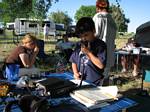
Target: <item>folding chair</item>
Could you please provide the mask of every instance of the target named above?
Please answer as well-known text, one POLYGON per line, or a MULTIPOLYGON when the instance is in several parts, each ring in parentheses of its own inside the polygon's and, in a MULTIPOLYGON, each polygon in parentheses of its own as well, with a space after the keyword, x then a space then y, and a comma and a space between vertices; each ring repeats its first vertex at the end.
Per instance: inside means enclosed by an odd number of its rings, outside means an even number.
POLYGON ((148 88, 149 87, 150 89, 150 70, 145 70, 144 73, 144 79, 143 86, 144 88, 148 88))
POLYGON ((150 89, 150 63, 149 56, 142 56, 141 61, 141 65, 142 75, 141 88, 141 94, 145 96, 149 95, 148 94, 147 90, 144 89, 149 87, 150 89))

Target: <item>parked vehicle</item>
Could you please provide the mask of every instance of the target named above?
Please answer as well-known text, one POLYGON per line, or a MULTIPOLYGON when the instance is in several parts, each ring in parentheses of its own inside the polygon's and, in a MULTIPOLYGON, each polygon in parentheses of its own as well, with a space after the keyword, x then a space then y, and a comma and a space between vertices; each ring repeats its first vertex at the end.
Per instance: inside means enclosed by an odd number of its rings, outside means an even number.
POLYGON ((36 19, 19 18, 16 18, 15 21, 15 26, 14 24, 15 32, 16 34, 20 34, 31 33, 38 34, 43 33, 43 28, 46 23, 49 27, 50 31, 49 30, 49 35, 56 36, 56 32, 55 23, 53 21, 46 19, 42 20, 36 19))
POLYGON ((4 32, 4 23, 2 22, 0 22, 0 34, 3 34, 4 32))
POLYGON ((56 30, 60 31, 64 31, 65 30, 64 25, 65 24, 61 24, 57 23, 55 24, 56 30))
POLYGON ((6 23, 6 28, 9 30, 13 30, 14 28, 15 23, 13 22, 9 22, 11 23, 6 23))

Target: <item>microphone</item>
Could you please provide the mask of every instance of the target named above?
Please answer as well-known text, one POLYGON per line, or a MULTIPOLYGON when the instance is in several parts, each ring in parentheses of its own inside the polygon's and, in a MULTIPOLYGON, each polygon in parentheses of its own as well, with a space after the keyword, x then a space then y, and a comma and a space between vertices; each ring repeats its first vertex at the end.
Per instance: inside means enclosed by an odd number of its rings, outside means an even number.
POLYGON ((86 55, 81 51, 79 53, 79 57, 81 58, 86 55))

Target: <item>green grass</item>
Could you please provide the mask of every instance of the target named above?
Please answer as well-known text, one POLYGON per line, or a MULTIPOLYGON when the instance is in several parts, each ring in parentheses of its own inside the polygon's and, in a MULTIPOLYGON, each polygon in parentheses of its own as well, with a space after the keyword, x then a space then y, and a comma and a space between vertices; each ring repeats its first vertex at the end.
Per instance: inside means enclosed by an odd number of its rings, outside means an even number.
MULTIPOLYGON (((145 98, 137 95, 140 91, 141 85, 141 77, 138 77, 134 78, 131 73, 132 73, 131 70, 127 73, 116 72, 115 66, 114 69, 110 74, 117 78, 115 80, 114 78, 114 83, 111 85, 117 85, 117 86, 119 89, 119 93, 121 93, 124 97, 128 97, 139 103, 138 107, 136 107, 132 109, 127 110, 127 112, 150 112, 146 110, 149 110, 150 99, 149 98, 145 98)), ((37 62, 37 66, 42 70, 40 71, 47 71, 56 72, 56 64, 58 60, 56 55, 51 52, 55 50, 55 45, 57 41, 57 40, 52 37, 48 37, 50 38, 45 44, 45 51, 49 56, 49 60, 48 60, 45 62, 41 61, 37 62)), ((0 60, 1 60, 7 57, 13 48, 17 46, 13 43, 13 38, 12 31, 6 31, 6 35, 0 35, 0 60)), ((123 35, 118 35, 118 36, 115 41, 116 47, 118 49, 120 48, 127 42, 128 38, 132 37, 133 35, 132 33, 130 34, 127 33, 122 36, 123 35)), ((70 41, 75 42, 79 41, 79 38, 69 38, 70 41)), ((36 37, 43 40, 43 36, 42 34, 39 36, 36 37)), ((70 65, 67 65, 66 69, 70 69, 70 65)), ((150 88, 145 88, 143 89, 147 89, 150 94, 150 88)), ((60 36, 59 38, 61 38, 60 36)))
MULTIPOLYGON (((56 55, 54 55, 53 56, 52 51, 55 51, 55 45, 57 41, 57 40, 53 38, 55 37, 48 37, 50 38, 45 44, 45 50, 46 54, 48 54, 50 59, 45 63, 43 62, 39 62, 38 65, 43 71, 48 71, 46 70, 50 71, 54 69, 55 69, 56 64, 55 66, 57 60, 56 55)), ((6 58, 14 47, 16 47, 16 46, 13 42, 12 37, 13 39, 12 32, 10 31, 5 31, 7 32, 5 36, 1 35, 0 38, 0 59, 2 59, 6 58)), ((122 47, 127 41, 130 35, 130 38, 132 34, 126 34, 125 36, 121 36, 116 39, 115 41, 116 47, 117 49, 122 47)), ((137 84, 138 86, 135 87, 139 87, 139 81, 137 80, 136 82, 138 83, 134 83, 132 80, 131 82, 130 79, 132 76, 130 72, 127 76, 128 76, 129 80, 129 81, 126 81, 128 82, 122 85, 118 85, 119 88, 122 88, 122 90, 128 90, 126 89, 131 88, 135 86, 134 84, 137 84)), ((79 41, 79 38, 69 38, 70 41, 75 42, 79 41)), ((118 77, 121 73, 120 72, 118 73, 115 72, 111 74, 118 75, 118 77)), ((44 37, 41 35, 36 37, 41 39, 44 37)), ((122 76, 126 76, 125 74, 122 76)), ((60 36, 59 38, 61 38, 60 36)))
MULTIPOLYGON (((119 77, 115 83, 113 83, 113 85, 117 85, 118 88, 120 93, 123 94, 124 97, 127 96, 132 99, 133 99, 139 103, 140 104, 142 104, 140 107, 133 109, 132 109, 126 112, 148 112, 144 110, 147 109, 145 108, 149 109, 150 100, 146 98, 147 99, 144 99, 136 95, 140 90, 141 84, 141 77, 135 78, 132 75, 130 70, 129 73, 125 73, 117 72, 116 73, 115 68, 113 72, 111 72, 111 75, 114 75, 114 77, 119 77), (118 82, 119 80, 119 84, 118 82), (144 106, 143 104, 144 103, 144 106)), ((52 37, 50 37, 50 40, 45 43, 45 51, 49 56, 49 60, 45 62, 39 61, 37 64, 39 68, 40 66, 41 71, 47 71, 56 72, 56 61, 58 61, 55 54, 51 54, 53 53, 51 52, 55 50, 56 39, 55 39, 52 37)), ((0 59, 2 59, 8 56, 11 51, 16 45, 13 44, 12 37, 13 37, 11 32, 9 31, 6 32, 8 33, 4 36, 5 35, 0 35, 0 59)), ((127 34, 123 36, 119 36, 115 41, 116 47, 118 49, 122 47, 127 41, 128 38, 132 36, 132 34, 127 34)), ((70 38, 70 41, 75 42, 79 41, 79 39, 77 38, 70 38)), ((44 37, 41 35, 37 37, 41 39, 44 37)), ((67 67, 70 67, 68 64, 67 67)), ((149 91, 150 93, 150 90, 148 87, 149 91)))

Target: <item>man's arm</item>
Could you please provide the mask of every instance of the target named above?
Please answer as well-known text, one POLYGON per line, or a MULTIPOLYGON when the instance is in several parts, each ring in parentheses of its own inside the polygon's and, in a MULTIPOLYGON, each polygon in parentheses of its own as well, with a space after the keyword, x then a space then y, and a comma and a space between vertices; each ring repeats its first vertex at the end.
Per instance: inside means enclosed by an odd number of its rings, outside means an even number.
POLYGON ((73 63, 72 64, 72 69, 74 74, 74 78, 78 80, 80 79, 80 73, 78 71, 77 64, 73 63))
POLYGON ((92 54, 94 53, 88 52, 87 55, 94 65, 96 65, 98 68, 103 69, 104 67, 104 65, 102 61, 97 57, 92 54))
POLYGON ((90 60, 91 60, 93 64, 97 66, 98 68, 103 69, 104 68, 104 64, 103 64, 102 60, 101 60, 97 57, 90 51, 89 50, 87 47, 81 47, 81 51, 85 52, 83 53, 87 55, 90 60))
POLYGON ((34 51, 31 57, 28 57, 30 56, 26 53, 23 53, 19 55, 20 58, 22 62, 25 67, 32 67, 36 59, 36 57, 39 51, 39 48, 36 46, 34 49, 34 51))

